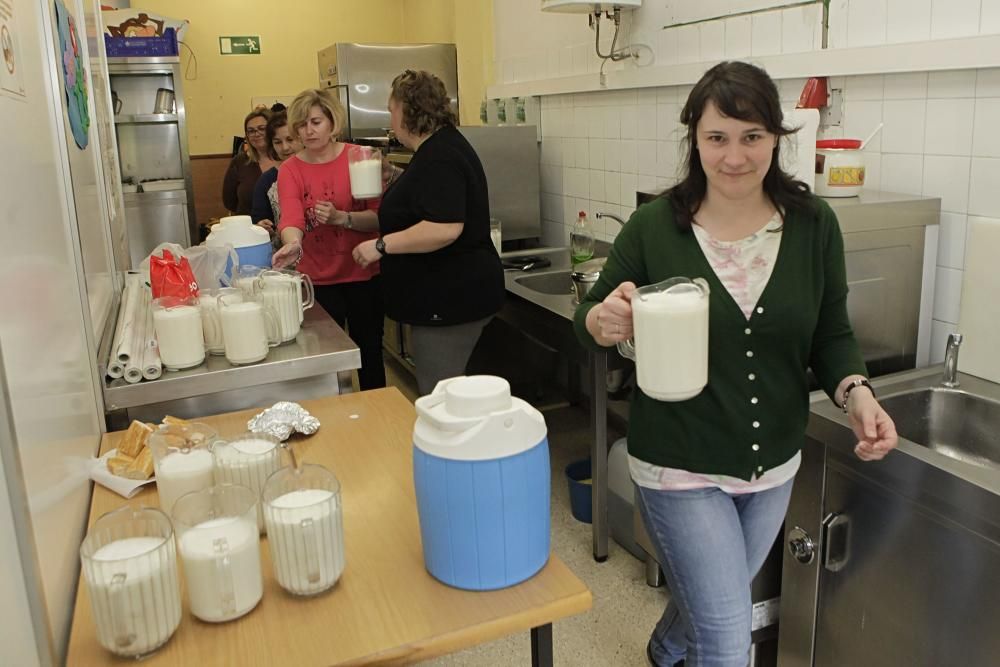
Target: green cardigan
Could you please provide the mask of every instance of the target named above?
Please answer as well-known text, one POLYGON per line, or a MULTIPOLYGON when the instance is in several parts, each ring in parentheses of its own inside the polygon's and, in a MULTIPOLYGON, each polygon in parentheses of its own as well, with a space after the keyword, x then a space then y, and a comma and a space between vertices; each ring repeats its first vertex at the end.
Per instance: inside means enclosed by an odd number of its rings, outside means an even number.
POLYGON ((811 367, 825 392, 832 397, 841 379, 852 374, 867 374, 847 316, 847 289, 843 242, 834 212, 818 197, 816 215, 786 215, 777 258, 770 278, 749 321, 715 275, 692 232, 678 229, 671 204, 662 197, 639 208, 619 233, 599 278, 576 312, 574 324, 578 338, 590 349, 600 349, 585 328, 586 314, 622 282, 631 281, 640 287, 677 276, 704 277, 710 285, 708 386, 696 397, 682 402, 662 402, 635 390, 630 409, 628 448, 630 455, 657 465, 707 474, 723 474, 748 480, 789 460, 802 447, 808 415, 807 368, 811 367))

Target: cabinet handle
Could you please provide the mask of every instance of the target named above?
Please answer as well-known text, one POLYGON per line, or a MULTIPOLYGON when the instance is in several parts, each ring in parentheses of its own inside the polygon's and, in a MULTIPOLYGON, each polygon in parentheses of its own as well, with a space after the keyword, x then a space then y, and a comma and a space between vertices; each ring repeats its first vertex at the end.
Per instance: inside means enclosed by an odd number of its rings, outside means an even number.
POLYGON ((823 567, 830 572, 837 572, 843 569, 849 562, 851 530, 850 531, 851 522, 849 517, 843 514, 831 513, 823 521, 823 567))

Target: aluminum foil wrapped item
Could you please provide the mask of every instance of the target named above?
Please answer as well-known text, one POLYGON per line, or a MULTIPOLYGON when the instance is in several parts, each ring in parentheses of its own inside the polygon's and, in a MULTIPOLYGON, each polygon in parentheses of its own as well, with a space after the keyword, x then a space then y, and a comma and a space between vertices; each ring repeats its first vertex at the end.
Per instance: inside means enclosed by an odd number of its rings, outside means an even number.
POLYGON ((300 405, 293 402, 278 402, 271 407, 256 415, 247 422, 248 430, 255 433, 265 433, 273 436, 283 441, 289 438, 294 431, 306 435, 310 435, 316 432, 320 426, 320 422, 300 405))

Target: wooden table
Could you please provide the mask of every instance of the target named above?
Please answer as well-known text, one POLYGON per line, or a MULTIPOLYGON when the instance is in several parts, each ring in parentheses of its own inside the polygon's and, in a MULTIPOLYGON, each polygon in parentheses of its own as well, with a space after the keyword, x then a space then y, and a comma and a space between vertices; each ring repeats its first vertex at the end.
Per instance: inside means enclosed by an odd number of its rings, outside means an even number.
MULTIPOLYGON (((283 591, 274 579, 267 542, 262 539, 261 556, 264 578, 264 598, 250 614, 226 624, 206 624, 191 616, 182 583, 183 618, 177 632, 165 646, 145 661, 143 665, 314 665, 405 664, 460 650, 530 628, 533 665, 552 665, 551 622, 590 609, 590 591, 554 554, 540 573, 520 585, 498 591, 472 592, 449 587, 435 580, 424 567, 412 475, 411 433, 415 417, 413 406, 394 388, 301 402, 323 425, 314 436, 293 438, 305 461, 322 464, 334 472, 342 484, 346 569, 334 588, 314 598, 298 598, 283 591)), ((81 578, 74 615, 67 662, 71 666, 135 662, 116 658, 98 644, 87 589, 81 578)), ((129 501, 95 484, 90 521, 126 503, 159 506, 155 488, 148 487, 129 501)), ((203 418, 224 437, 244 431, 252 410, 203 418)), ((116 446, 122 431, 105 435, 101 452, 116 446)))

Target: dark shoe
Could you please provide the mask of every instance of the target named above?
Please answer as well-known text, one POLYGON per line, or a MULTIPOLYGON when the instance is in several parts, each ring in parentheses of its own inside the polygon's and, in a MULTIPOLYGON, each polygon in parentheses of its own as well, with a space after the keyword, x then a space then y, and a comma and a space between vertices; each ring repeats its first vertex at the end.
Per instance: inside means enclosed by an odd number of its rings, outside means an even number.
MULTIPOLYGON (((651 644, 651 638, 647 644, 646 651, 646 656, 650 667, 659 667, 653 658, 651 644)), ((674 663, 673 667, 685 667, 685 660, 681 660, 676 663, 674 663)))

